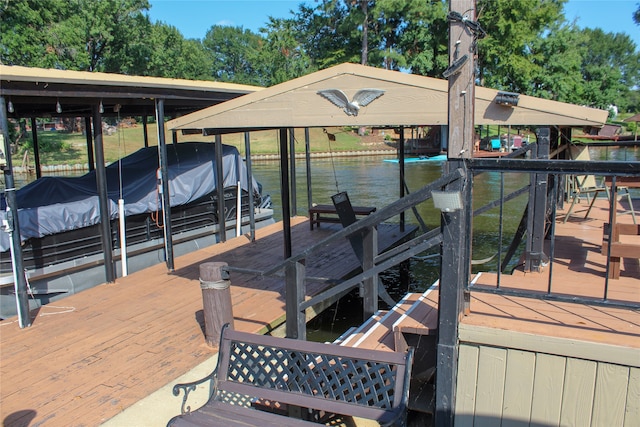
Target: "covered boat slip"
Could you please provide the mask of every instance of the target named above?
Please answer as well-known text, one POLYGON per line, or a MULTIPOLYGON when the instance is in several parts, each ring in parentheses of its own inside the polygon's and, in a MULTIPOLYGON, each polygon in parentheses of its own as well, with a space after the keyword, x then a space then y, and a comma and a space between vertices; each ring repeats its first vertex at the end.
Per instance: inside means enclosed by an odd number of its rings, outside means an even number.
MULTIPOLYGON (((92 129, 86 132, 87 162, 90 172, 95 169, 96 195, 100 221, 97 227, 102 245, 102 259, 89 262, 103 265, 103 279, 96 283, 115 281, 117 257, 112 244, 111 210, 107 186, 107 177, 103 138, 104 118, 142 117, 144 144, 148 147, 147 117, 152 115, 162 124, 165 120, 165 114, 171 117, 192 112, 261 89, 253 86, 225 83, 87 72, 0 65, 0 117, 5 141, 3 152, 10 152, 7 118, 30 120, 33 142, 36 178, 41 178, 37 118, 53 117, 57 120, 80 117, 84 119, 84 129, 92 129)), ((164 127, 160 126, 157 133, 158 181, 161 206, 171 206, 167 163, 167 153, 164 127)), ((15 272, 17 308, 21 325, 25 327, 29 326, 27 283, 21 272, 25 269, 20 251, 11 257, 15 272)), ((162 219, 164 253, 157 256, 156 262, 165 262, 169 270, 173 270, 174 254, 171 225, 172 220, 171 209, 162 209, 162 219)), ((20 207, 15 199, 15 192, 11 191, 7 193, 7 205, 14 220, 10 221, 9 228, 16 231, 10 234, 13 248, 19 248, 21 244, 19 216, 17 212, 20 207)), ((15 188, 11 159, 9 155, 4 170, 6 188, 15 188)), ((225 217, 224 204, 219 203, 217 215, 220 219, 225 217)), ((255 228, 254 218, 250 210, 249 221, 251 234, 255 228)), ((218 200, 224 199, 224 190, 220 186, 217 191, 218 200)), ((217 170, 216 181, 223 182, 222 171, 217 170)), ((226 233, 217 232, 219 240, 225 241, 226 233)), ((68 292, 68 288, 63 287, 54 291, 68 292)), ((177 143, 177 137, 174 133, 172 142, 177 143)))
MULTIPOLYGON (((30 282, 31 309, 104 282, 104 267, 100 262, 103 246, 100 238, 99 225, 101 219, 97 193, 96 171, 77 177, 43 177, 18 190, 16 194, 20 224, 23 264, 30 282)), ((244 161, 235 147, 222 145, 223 182, 225 218, 219 219, 215 144, 201 142, 171 144, 167 150, 167 158, 174 250, 178 255, 189 241, 198 241, 202 245, 215 243, 220 224, 236 224, 237 210, 240 202, 240 221, 249 222, 249 211, 261 205, 262 197, 258 183, 254 179, 250 187, 244 161)), ((113 230, 118 230, 119 201, 122 200, 122 214, 126 217, 124 233, 112 233, 112 245, 116 250, 116 261, 122 272, 125 255, 127 270, 133 272, 158 262, 164 257, 157 253, 157 247, 163 248, 162 190, 158 185, 158 147, 143 148, 108 166, 106 170, 108 210, 113 230)), ((16 314, 9 232, 0 229, 0 317, 7 318, 16 314)), ((259 227, 272 222, 271 209, 260 209, 253 214, 259 227)), ((0 198, 0 219, 7 219, 5 195, 0 198)))
MULTIPOLYGON (((2 341, 0 360, 1 399, 0 416, 6 426, 32 425, 41 422, 57 425, 98 425, 213 356, 214 350, 206 346, 203 332, 202 295, 198 278, 200 263, 222 260, 230 265, 266 269, 283 261, 282 246, 282 222, 256 230, 256 242, 250 242, 245 235, 176 258, 176 270, 169 274, 162 263, 120 279, 116 283, 101 285, 33 311, 33 326, 20 330, 15 318, 0 322, 2 341)), ((285 312, 284 287, 282 279, 248 275, 232 272, 231 279, 233 310, 236 330, 265 334, 283 323, 285 312)), ((359 268, 360 264, 349 243, 345 239, 342 244, 329 247, 309 260, 309 270, 312 275, 339 279, 359 268)), ((322 229, 310 230, 307 217, 293 217, 292 221, 292 245, 295 253, 335 232, 339 225, 323 225, 322 229)), ((380 228, 380 246, 386 248, 404 239, 413 229, 401 233, 398 226, 385 225, 380 228)), ((163 422, 179 412, 179 401, 168 392, 166 405, 175 404, 175 410, 163 422)), ((307 287, 310 297, 327 287, 316 283, 307 287)))

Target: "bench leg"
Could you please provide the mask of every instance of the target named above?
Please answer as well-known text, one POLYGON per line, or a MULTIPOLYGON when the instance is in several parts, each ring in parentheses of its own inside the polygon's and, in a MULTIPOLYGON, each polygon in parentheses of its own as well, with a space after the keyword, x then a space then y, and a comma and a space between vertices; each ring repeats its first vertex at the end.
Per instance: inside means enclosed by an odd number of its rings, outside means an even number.
POLYGON ((620 266, 621 258, 619 257, 613 257, 613 256, 609 258, 609 278, 612 279, 619 279, 620 273, 620 266))

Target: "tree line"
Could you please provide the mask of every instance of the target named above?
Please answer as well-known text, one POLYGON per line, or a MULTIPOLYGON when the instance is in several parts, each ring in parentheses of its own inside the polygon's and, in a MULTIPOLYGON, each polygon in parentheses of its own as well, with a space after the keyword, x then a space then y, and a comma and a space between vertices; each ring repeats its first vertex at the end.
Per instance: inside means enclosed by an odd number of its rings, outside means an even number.
MULTIPOLYGON (((162 22, 151 23, 148 13, 151 7, 149 0, 6 0, 0 3, 0 60, 3 64, 74 70, 109 72, 133 75, 220 81, 263 86, 269 86, 344 62, 355 62, 377 67, 440 78, 449 65, 448 0, 317 0, 313 5, 301 4, 286 18, 270 18, 257 33, 244 28, 212 25, 203 39, 186 39, 175 26, 162 22)), ((581 29, 564 17, 564 0, 476 0, 477 21, 484 34, 477 41, 477 83, 483 86, 576 104, 606 109, 613 105, 623 112, 640 110, 640 54, 633 40, 625 33, 608 33, 598 29, 581 29)), ((632 19, 640 26, 639 5, 632 19)))

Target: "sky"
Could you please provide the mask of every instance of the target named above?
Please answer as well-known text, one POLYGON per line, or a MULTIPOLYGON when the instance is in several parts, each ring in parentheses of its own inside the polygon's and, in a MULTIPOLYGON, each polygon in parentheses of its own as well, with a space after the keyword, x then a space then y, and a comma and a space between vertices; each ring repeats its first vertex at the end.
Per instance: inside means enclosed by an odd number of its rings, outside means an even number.
MULTIPOLYGON (((316 3, 312 0, 150 0, 151 7, 148 13, 152 22, 161 21, 176 27, 187 38, 203 39, 207 31, 213 25, 239 26, 256 32, 268 22, 268 17, 283 18, 291 17, 290 10, 297 10, 300 3, 305 3, 313 7, 316 3)), ((604 32, 625 33, 631 37, 640 50, 640 27, 633 22, 632 14, 640 3, 640 0, 569 0, 565 5, 565 15, 568 21, 575 21, 580 28, 601 28, 604 32)))

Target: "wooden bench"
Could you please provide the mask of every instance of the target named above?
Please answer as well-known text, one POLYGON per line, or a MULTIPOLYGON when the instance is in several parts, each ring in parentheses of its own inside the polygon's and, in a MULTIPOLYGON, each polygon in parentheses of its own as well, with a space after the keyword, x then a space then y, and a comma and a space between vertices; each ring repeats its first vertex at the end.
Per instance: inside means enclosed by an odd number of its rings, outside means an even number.
POLYGON ((195 382, 175 385, 173 391, 176 397, 183 391, 182 414, 172 419, 167 426, 278 426, 306 426, 319 424, 286 415, 296 410, 308 419, 319 421, 319 414, 336 414, 375 420, 382 425, 404 425, 406 420, 406 408, 413 355, 412 347, 405 353, 363 349, 238 332, 224 326, 221 336, 217 366, 211 374, 195 382), (209 401, 200 409, 190 412, 187 403, 188 396, 198 385, 207 383, 211 386, 209 401), (257 408, 275 409, 268 412, 257 408), (241 405, 237 396, 243 396, 241 405))
MULTIPOLYGON (((321 204, 323 205, 314 205, 309 209, 310 225, 312 231, 314 227, 314 224, 318 224, 318 228, 321 222, 330 223, 340 223, 341 221, 337 214, 335 206, 321 204)), ((353 211, 356 216, 366 216, 376 211, 376 207, 353 206, 353 211)))
POLYGON ((614 279, 618 279, 620 274, 620 264, 621 258, 631 258, 640 259, 640 242, 634 243, 627 241, 621 241, 621 236, 640 236, 640 225, 615 223, 611 235, 611 250, 609 254, 608 237, 609 239, 609 224, 605 222, 604 229, 603 244, 601 250, 601 254, 606 256, 609 255, 609 278, 614 279))

